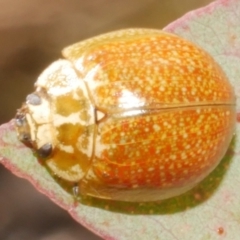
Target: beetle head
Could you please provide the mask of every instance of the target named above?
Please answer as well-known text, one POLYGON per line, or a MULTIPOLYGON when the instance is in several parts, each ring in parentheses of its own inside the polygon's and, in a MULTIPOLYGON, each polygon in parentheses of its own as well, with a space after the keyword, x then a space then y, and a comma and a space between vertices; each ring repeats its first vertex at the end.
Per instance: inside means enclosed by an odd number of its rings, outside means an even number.
POLYGON ((38 88, 37 91, 27 96, 26 101, 23 105, 21 109, 18 110, 15 118, 16 126, 18 134, 19 139, 28 146, 29 146, 35 149, 40 157, 47 157, 51 154, 53 141, 52 136, 53 136, 51 132, 52 128, 50 118, 50 104, 46 97, 48 97, 43 88, 38 88))

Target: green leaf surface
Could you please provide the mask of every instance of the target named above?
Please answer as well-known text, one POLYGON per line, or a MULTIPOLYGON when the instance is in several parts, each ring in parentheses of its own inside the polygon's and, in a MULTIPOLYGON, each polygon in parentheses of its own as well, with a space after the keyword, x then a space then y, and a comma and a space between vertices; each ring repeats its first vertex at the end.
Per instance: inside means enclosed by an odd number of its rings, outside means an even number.
MULTIPOLYGON (((85 197, 78 202, 69 194, 58 185, 32 154, 31 150, 18 141, 13 121, 0 126, 0 162, 15 174, 32 182, 38 190, 44 193, 56 203, 68 211, 74 219, 105 239, 126 239, 137 240, 141 239, 180 240, 216 240, 220 239, 235 240, 240 239, 240 155, 239 127, 236 123, 236 134, 228 151, 221 163, 208 177, 191 191, 178 197, 163 201, 148 203, 138 203, 116 202, 85 197)), ((238 85, 240 77, 240 0, 218 0, 206 7, 189 13, 165 28, 165 30, 184 37, 196 43, 209 52, 224 69, 236 91, 237 105, 239 109, 239 101, 240 89, 238 85)))

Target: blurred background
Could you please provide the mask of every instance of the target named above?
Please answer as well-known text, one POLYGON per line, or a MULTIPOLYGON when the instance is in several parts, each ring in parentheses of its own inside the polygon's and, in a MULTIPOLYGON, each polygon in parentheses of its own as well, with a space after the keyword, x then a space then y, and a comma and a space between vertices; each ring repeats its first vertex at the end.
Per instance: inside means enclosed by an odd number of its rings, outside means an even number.
MULTIPOLYGON (((57 0, 0 0, 0 124, 7 122, 14 117, 16 110, 25 99, 26 95, 32 91, 34 82, 43 69, 56 59, 61 57, 60 51, 63 47, 92 36, 113 30, 132 27, 143 27, 160 29, 189 11, 207 5, 212 0, 94 0, 57 0)), ((0 240, 77 240, 81 239, 94 240, 101 239, 77 223, 63 210, 54 204, 46 197, 35 190, 27 181, 17 178, 0 165, 0 240)))

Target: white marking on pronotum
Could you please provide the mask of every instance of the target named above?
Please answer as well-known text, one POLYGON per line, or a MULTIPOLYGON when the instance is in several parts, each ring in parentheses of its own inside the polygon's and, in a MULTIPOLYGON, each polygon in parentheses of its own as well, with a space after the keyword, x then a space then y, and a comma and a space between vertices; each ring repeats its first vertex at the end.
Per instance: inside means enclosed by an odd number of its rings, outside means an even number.
POLYGON ((81 179, 85 173, 84 173, 79 164, 77 164, 70 167, 70 169, 71 172, 75 172, 79 177, 81 174, 81 179))
POLYGON ((40 125, 37 129, 37 137, 36 135, 37 141, 36 139, 37 143, 37 147, 39 148, 43 146, 44 144, 49 143, 53 144, 52 134, 51 129, 51 125, 49 124, 42 124, 44 125, 40 125))
POLYGON ((76 182, 81 180, 83 177, 85 173, 82 170, 79 164, 76 164, 70 167, 66 170, 65 169, 63 170, 60 168, 58 166, 54 160, 55 159, 50 159, 46 162, 49 167, 55 174, 63 179, 70 181, 76 182))
POLYGON ((39 105, 34 105, 28 104, 28 108, 31 116, 33 119, 37 124, 41 124, 48 123, 49 121, 50 113, 50 109, 49 102, 44 99, 42 99, 42 103, 39 105))
POLYGON ((81 120, 80 117, 80 116, 79 112, 74 112, 76 113, 73 113, 67 116, 65 116, 58 114, 54 114, 53 117, 53 125, 56 127, 60 126, 64 124, 80 124, 84 126, 85 124, 86 126, 86 122, 81 120))
POLYGON ((69 93, 72 93, 74 99, 79 99, 79 97, 76 93, 77 89, 81 89, 83 92, 83 96, 87 99, 88 99, 88 95, 86 87, 84 82, 79 77, 75 69, 70 61, 64 60, 58 60, 51 64, 39 77, 35 84, 35 85, 39 91, 42 87, 43 88, 47 89, 48 94, 52 96, 58 96, 69 93))
POLYGON ((35 124, 34 124, 32 119, 30 115, 31 114, 26 114, 26 118, 30 129, 30 134, 32 142, 33 140, 34 142, 36 138, 35 135, 36 129, 35 124))
POLYGON ((60 60, 53 62, 49 67, 44 70, 38 78, 35 84, 36 87, 46 87, 48 85, 49 81, 49 77, 53 75, 51 74, 54 73, 58 71, 64 66, 65 66, 69 65, 69 61, 65 60, 60 60))
POLYGON ((78 150, 87 155, 87 157, 91 158, 90 157, 92 156, 93 146, 93 133, 88 136, 87 137, 87 147, 83 147, 82 145, 82 141, 84 141, 83 137, 84 138, 87 136, 79 136, 78 140, 77 141, 76 145, 78 149, 78 150))
POLYGON ((69 153, 74 153, 74 148, 72 147, 73 146, 60 144, 58 145, 61 150, 66 152, 69 153))

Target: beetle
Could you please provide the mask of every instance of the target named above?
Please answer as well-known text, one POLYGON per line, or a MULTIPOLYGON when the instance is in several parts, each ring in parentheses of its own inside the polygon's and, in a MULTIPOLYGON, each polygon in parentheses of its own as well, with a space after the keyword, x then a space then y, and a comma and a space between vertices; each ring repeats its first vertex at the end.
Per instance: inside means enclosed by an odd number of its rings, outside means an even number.
POLYGON ((235 109, 235 97, 233 89, 222 69, 207 52, 194 44, 178 36, 158 30, 148 29, 125 29, 101 35, 72 45, 63 50, 64 59, 56 60, 40 75, 35 84, 35 91, 26 97, 26 101, 18 111, 15 120, 19 139, 32 147, 53 175, 69 183, 75 183, 81 196, 91 196, 99 198, 126 201, 154 201, 177 196, 191 189, 211 172, 218 164, 224 155, 232 138, 236 114, 235 109))

